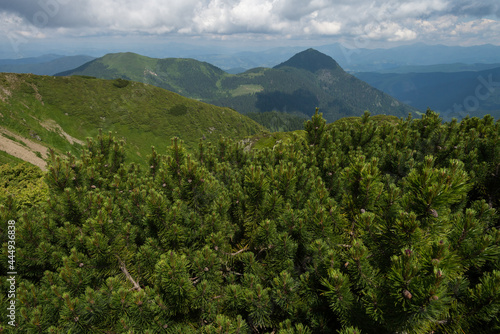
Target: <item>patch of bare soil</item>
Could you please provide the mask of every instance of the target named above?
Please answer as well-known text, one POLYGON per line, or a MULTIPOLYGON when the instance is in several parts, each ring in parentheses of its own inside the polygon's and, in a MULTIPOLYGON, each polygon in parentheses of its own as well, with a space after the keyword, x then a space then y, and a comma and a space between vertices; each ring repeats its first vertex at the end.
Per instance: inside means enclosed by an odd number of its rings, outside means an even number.
POLYGON ((74 137, 73 137, 64 131, 60 125, 53 120, 46 120, 44 121, 39 124, 49 131, 53 131, 57 133, 62 137, 66 139, 70 144, 78 143, 79 144, 84 146, 85 142, 74 137))
POLYGON ((0 100, 3 102, 7 102, 7 100, 11 97, 12 93, 12 91, 18 88, 20 84, 21 80, 19 78, 16 74, 4 74, 4 76, 8 83, 7 84, 8 87, 0 86, 0 100))
POLYGON ((0 150, 18 158, 28 162, 39 167, 45 171, 46 169, 46 162, 41 158, 36 155, 35 152, 39 152, 42 157, 46 157, 48 153, 47 147, 20 136, 4 128, 0 127, 0 150), (23 146, 23 145, 2 135, 5 134, 18 140, 24 142, 27 146, 23 146))
POLYGON ((0 86, 0 99, 2 102, 6 102, 11 95, 12 95, 11 91, 4 87, 0 86))

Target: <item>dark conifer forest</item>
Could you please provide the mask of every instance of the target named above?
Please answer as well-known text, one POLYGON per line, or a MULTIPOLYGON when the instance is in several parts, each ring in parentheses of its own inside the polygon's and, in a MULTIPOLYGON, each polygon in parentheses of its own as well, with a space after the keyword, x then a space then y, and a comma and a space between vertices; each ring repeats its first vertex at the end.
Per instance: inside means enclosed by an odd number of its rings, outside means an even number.
POLYGON ((48 190, 38 192, 38 200, 22 201, 16 196, 0 196, 0 275, 1 333, 350 333, 500 333, 500 161, 500 123, 489 116, 445 122, 430 109, 421 117, 376 122, 367 112, 363 117, 327 124, 318 110, 304 125, 305 133, 267 148, 248 150, 243 143, 222 137, 217 142, 200 141, 198 149, 186 150, 180 138, 173 138, 169 151, 152 151, 142 164, 125 162, 125 144, 105 133, 87 142, 81 157, 53 155, 44 177, 48 190), (17 297, 15 327, 7 326, 9 253, 7 221, 15 221, 15 258, 17 297))

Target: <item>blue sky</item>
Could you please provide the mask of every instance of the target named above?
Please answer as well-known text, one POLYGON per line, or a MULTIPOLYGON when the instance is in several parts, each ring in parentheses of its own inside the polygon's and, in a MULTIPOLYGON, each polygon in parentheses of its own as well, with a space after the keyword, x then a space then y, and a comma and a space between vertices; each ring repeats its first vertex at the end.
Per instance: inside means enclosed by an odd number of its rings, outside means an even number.
POLYGON ((389 47, 420 42, 431 44, 460 45, 464 46, 486 44, 500 45, 500 2, 496 0, 400 0, 371 1, 367 0, 144 0, 5 0, 0 3, 0 58, 15 58, 62 49, 67 53, 98 52, 102 50, 117 51, 143 47, 153 49, 169 42, 177 42, 252 50, 256 48, 269 48, 277 46, 312 46, 339 42, 348 47, 361 48, 389 47))

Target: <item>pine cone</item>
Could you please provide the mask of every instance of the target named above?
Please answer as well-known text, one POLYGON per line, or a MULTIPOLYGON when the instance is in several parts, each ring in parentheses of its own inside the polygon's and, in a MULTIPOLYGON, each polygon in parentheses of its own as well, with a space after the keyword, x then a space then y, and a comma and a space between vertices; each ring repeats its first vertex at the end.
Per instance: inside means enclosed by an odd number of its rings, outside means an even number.
POLYGON ((430 213, 433 217, 437 218, 438 216, 438 214, 436 210, 434 209, 430 209, 429 211, 429 215, 430 213))
POLYGON ((403 290, 403 295, 406 299, 410 299, 412 298, 412 294, 407 290, 405 290, 407 289, 403 290))

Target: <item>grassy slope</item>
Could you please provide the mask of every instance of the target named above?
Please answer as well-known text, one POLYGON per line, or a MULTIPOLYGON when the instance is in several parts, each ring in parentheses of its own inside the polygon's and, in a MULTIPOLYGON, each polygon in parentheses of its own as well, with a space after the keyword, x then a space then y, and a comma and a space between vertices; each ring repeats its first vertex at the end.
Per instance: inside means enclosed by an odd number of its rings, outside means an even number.
POLYGON ((5 165, 7 164, 13 166, 23 163, 23 160, 22 160, 11 155, 3 151, 0 151, 0 165, 5 165))
POLYGON ((79 75, 92 76, 104 79, 112 79, 121 78, 150 84, 162 88, 173 91, 188 97, 201 100, 215 97, 219 93, 218 83, 223 77, 229 74, 214 66, 207 63, 197 61, 192 59, 175 58, 155 59, 133 53, 128 52, 126 53, 120 53, 110 54, 83 65, 73 70, 57 74, 62 76, 71 75, 79 75))
MULTIPOLYGON (((110 131, 118 138, 123 138, 126 142, 127 155, 131 161, 142 161, 151 151, 151 146, 155 146, 162 153, 170 146, 172 137, 177 136, 184 140, 187 148, 195 148, 202 137, 212 141, 217 140, 220 135, 238 140, 264 130, 263 127, 246 117, 230 109, 218 107, 190 99, 154 86, 135 82, 122 82, 81 77, 57 77, 20 74, 0 74, 0 126, 31 139, 39 137, 42 144, 61 152, 72 151, 77 155, 81 146, 77 143, 72 144, 55 130, 49 130, 42 126, 46 120, 53 120, 68 134, 80 140, 97 135, 99 130, 110 131), (127 85, 119 89, 120 84, 127 85)), ((2 157, 0 161, 8 162, 7 158, 2 157)))

